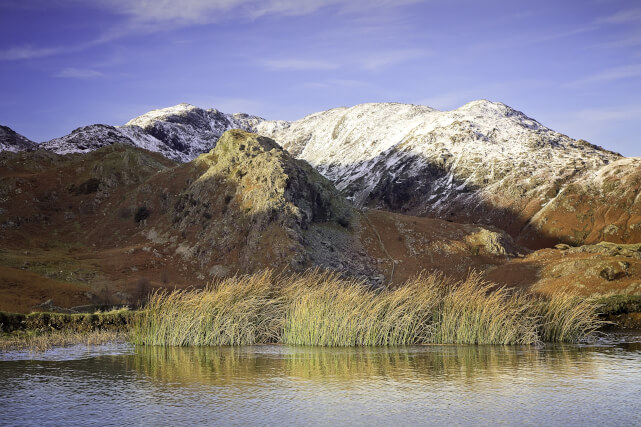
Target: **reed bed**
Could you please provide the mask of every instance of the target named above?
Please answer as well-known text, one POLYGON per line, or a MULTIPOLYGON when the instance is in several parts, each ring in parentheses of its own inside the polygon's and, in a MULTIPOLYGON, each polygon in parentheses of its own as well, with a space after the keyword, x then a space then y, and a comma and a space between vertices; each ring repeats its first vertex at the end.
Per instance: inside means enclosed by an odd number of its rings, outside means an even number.
POLYGON ((277 332, 280 328, 281 297, 274 293, 272 273, 268 271, 256 275, 236 277, 214 283, 202 290, 182 290, 169 293, 164 291, 157 292, 151 295, 145 310, 140 313, 133 325, 132 336, 137 344, 177 346, 247 345, 277 341, 277 332))
POLYGON ((597 317, 595 313, 602 308, 596 302, 579 297, 565 294, 557 294, 552 296, 549 300, 544 300, 540 305, 540 320, 539 334, 544 342, 576 342, 587 336, 591 335, 605 323, 597 317))
POLYGON ((545 300, 534 295, 517 292, 485 282, 474 272, 463 281, 454 281, 440 274, 420 274, 396 289, 372 289, 360 281, 344 279, 333 273, 313 271, 288 276, 276 275, 269 271, 253 275, 237 276, 214 283, 203 290, 160 292, 151 295, 146 309, 134 319, 132 338, 135 343, 147 345, 183 346, 242 345, 266 343, 324 346, 364 346, 426 344, 536 344, 542 342, 576 342, 589 336, 600 324, 597 315, 597 305, 584 300, 563 296, 545 300))

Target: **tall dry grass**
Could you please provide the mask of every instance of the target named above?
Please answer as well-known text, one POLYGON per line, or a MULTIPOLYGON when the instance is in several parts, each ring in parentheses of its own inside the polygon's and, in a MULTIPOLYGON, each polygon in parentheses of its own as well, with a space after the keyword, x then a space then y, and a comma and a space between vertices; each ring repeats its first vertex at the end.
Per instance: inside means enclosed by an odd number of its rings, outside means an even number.
POLYGON ((411 279, 398 289, 373 290, 360 281, 342 279, 336 274, 314 270, 291 276, 275 275, 269 271, 253 275, 238 276, 217 282, 203 290, 163 292, 153 294, 145 311, 136 318, 132 333, 133 341, 139 344, 172 346, 239 345, 266 343, 325 346, 362 346, 442 343, 489 344, 535 344, 542 341, 557 342, 575 342, 590 334, 598 325, 595 305, 580 300, 558 296, 547 301, 535 296, 512 291, 483 281, 478 274, 472 273, 464 281, 453 281, 440 274, 423 274, 411 279))
POLYGON ((407 283, 404 287, 394 290, 373 291, 361 282, 343 280, 332 274, 314 272, 298 277, 285 287, 285 294, 288 295, 281 337, 282 342, 289 344, 335 346, 403 345, 430 342, 434 333, 432 315, 437 301, 435 288, 427 277, 416 279, 407 283), (314 282, 315 286, 310 288, 309 284, 314 282))
POLYGON ((277 333, 280 328, 281 298, 273 292, 272 273, 268 271, 257 275, 235 277, 217 282, 202 290, 163 292, 157 292, 151 295, 145 310, 137 317, 132 330, 133 342, 140 344, 174 346, 249 345, 258 343, 275 342, 279 339, 277 333))
POLYGON ((606 322, 598 318, 597 313, 601 306, 595 301, 575 296, 564 294, 557 294, 540 303, 540 309, 539 334, 543 342, 576 342, 587 336, 591 335, 606 322))

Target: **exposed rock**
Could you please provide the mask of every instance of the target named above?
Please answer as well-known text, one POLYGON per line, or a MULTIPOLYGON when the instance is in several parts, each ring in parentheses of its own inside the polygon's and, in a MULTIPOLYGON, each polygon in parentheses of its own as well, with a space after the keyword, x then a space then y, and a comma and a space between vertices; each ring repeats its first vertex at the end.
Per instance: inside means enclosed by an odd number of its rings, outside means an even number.
POLYGON ((608 242, 601 242, 595 245, 585 245, 568 249, 568 252, 573 253, 589 253, 606 255, 611 256, 629 257, 630 258, 641 259, 641 244, 619 244, 608 242))
POLYGON ((424 106, 389 103, 365 104, 316 113, 294 122, 268 121, 244 114, 226 114, 214 109, 205 110, 187 104, 151 111, 119 127, 96 125, 78 129, 66 136, 44 143, 42 147, 61 153, 82 152, 112 143, 123 143, 159 152, 168 158, 185 162, 211 150, 225 130, 238 128, 272 137, 294 156, 307 161, 335 184, 338 189, 358 206, 367 206, 415 215, 428 216, 463 222, 495 225, 518 238, 518 243, 533 248, 548 247, 560 242, 581 245, 606 239, 623 242, 641 242, 640 182, 638 160, 628 159, 581 140, 575 140, 551 130, 520 112, 500 103, 480 99, 451 111, 440 111, 424 106), (627 182, 617 189, 616 180, 627 182))
POLYGON ((13 152, 24 151, 28 151, 35 150, 38 146, 36 143, 21 135, 17 133, 10 128, 5 126, 0 126, 0 151, 9 151, 13 152))
POLYGON ((523 249, 518 247, 514 242, 512 238, 504 232, 500 231, 493 231, 486 229, 481 229, 477 232, 466 236, 466 242, 473 247, 481 247, 489 254, 497 256, 508 256, 513 257, 523 255, 523 249))
POLYGON ((535 215, 521 233, 521 240, 530 240, 541 234, 551 236, 573 245, 593 244, 603 240, 621 243, 630 243, 641 242, 641 172, 641 158, 624 158, 613 162, 593 173, 576 180, 561 191, 535 215))
MULTIPOLYGON (((364 104, 349 108, 339 108, 315 114, 280 128, 267 128, 268 121, 256 125, 258 132, 271 136, 297 157, 307 160, 327 177, 358 206, 370 206, 416 215, 425 215, 458 221, 496 225, 516 236, 535 214, 567 185, 622 157, 587 143, 581 143, 547 128, 523 114, 503 104, 481 100, 472 102, 452 111, 440 111, 422 106, 389 103, 381 104, 364 104)), ((537 234, 521 241, 527 245, 536 246, 548 236, 537 234)))

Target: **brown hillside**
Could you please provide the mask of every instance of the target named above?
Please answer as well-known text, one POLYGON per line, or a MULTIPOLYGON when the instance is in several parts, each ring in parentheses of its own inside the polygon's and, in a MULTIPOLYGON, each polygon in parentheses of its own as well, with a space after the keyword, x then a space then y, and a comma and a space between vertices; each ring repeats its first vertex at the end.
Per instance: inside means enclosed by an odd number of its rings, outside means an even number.
POLYGON ((519 246, 504 232, 495 228, 373 210, 356 211, 332 185, 305 162, 293 158, 270 139, 241 131, 229 131, 222 136, 215 149, 191 162, 179 165, 157 154, 129 146, 111 145, 90 153, 61 156, 41 151, 0 154, 0 310, 27 312, 51 298, 56 306, 73 307, 88 304, 137 303, 150 289, 201 286, 218 277, 270 268, 280 271, 299 271, 316 265, 361 278, 373 285, 397 285, 420 271, 442 271, 450 276, 463 277, 471 270, 483 271, 487 278, 501 284, 545 292, 561 290, 582 294, 603 293, 641 293, 641 253, 637 247, 598 245, 531 252, 519 246))

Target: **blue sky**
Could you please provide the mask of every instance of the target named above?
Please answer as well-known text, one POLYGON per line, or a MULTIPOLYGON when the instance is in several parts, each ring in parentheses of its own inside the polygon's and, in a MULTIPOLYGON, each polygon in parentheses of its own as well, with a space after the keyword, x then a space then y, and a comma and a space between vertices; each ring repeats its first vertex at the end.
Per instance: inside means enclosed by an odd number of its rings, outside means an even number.
POLYGON ((440 109, 454 109, 470 101, 483 98, 506 103, 555 130, 630 156, 641 156, 641 2, 608 0, 561 1, 533 1, 293 0, 30 0, 14 1, 0 0, 0 122, 33 140, 42 141, 69 133, 73 128, 92 123, 122 124, 145 111, 185 102, 226 112, 241 111, 271 119, 295 120, 313 112, 367 102, 389 101, 427 105, 440 109))

